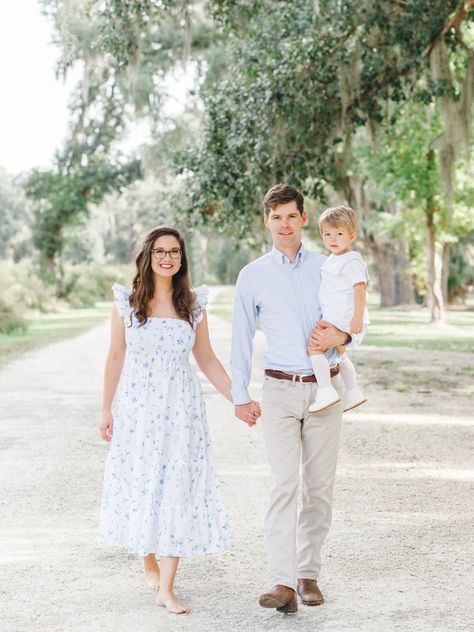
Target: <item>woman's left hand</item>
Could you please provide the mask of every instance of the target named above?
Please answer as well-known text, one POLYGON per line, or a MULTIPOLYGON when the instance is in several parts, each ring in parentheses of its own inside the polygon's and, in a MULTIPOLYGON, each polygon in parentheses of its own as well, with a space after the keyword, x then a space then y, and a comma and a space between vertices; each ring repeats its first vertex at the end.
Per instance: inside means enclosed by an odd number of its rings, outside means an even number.
POLYGON ((99 426, 99 430, 101 437, 104 441, 110 442, 112 438, 113 428, 113 418, 111 412, 104 412, 102 415, 102 419, 99 426))

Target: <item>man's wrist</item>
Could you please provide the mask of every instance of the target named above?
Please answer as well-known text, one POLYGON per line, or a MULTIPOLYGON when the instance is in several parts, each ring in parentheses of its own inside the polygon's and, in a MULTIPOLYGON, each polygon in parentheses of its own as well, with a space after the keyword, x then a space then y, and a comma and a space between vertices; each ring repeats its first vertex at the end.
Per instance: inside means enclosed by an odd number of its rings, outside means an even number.
POLYGON ((236 389, 231 392, 233 400, 234 405, 237 406, 247 404, 251 402, 251 398, 249 393, 245 390, 241 389, 240 390, 236 389))

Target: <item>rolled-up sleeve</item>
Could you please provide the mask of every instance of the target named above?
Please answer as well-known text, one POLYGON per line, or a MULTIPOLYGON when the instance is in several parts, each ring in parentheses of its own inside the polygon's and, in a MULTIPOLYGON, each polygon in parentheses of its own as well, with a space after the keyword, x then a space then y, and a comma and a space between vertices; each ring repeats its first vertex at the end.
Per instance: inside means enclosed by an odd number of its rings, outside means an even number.
POLYGON ((232 329, 232 340, 230 361, 232 376, 232 396, 235 405, 245 404, 251 400, 248 390, 248 386, 250 381, 253 349, 253 340, 255 335, 258 310, 256 306, 249 276, 244 268, 239 275, 236 285, 232 329))

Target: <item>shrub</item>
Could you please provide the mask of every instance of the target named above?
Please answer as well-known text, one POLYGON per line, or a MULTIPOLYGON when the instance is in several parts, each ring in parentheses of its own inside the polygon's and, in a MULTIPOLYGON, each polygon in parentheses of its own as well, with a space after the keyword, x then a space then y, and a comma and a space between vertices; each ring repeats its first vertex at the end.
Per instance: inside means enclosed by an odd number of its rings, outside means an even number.
POLYGON ((5 334, 23 333, 28 329, 28 325, 20 311, 13 306, 6 303, 3 298, 0 298, 0 333, 5 334))
POLYGON ((65 292, 67 301, 74 307, 93 307, 98 300, 112 300, 112 295, 111 287, 115 281, 126 285, 129 284, 130 274, 130 268, 126 266, 102 266, 98 264, 83 264, 69 267, 66 272, 65 292))
POLYGON ((44 312, 49 311, 54 303, 52 290, 44 285, 42 281, 36 276, 33 263, 27 259, 19 263, 3 260, 0 264, 0 332, 5 333, 24 332, 28 328, 27 319, 32 310, 38 310, 44 312))

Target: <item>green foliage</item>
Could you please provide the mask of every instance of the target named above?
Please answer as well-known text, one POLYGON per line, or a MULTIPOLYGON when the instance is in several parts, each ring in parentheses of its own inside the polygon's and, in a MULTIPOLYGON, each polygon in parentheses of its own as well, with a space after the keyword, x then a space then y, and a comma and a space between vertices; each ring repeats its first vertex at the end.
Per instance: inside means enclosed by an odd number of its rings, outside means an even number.
POLYGON ((221 237, 212 240, 212 246, 208 250, 207 257, 209 278, 204 280, 208 282, 223 284, 234 284, 240 271, 252 258, 252 254, 247 247, 241 247, 228 238, 221 237))
POLYGON ((0 258, 12 258, 16 260, 27 253, 30 235, 31 211, 23 190, 21 186, 10 177, 4 169, 0 168, 0 258))
POLYGON ((112 296, 111 288, 114 282, 118 282, 127 286, 130 281, 131 271, 130 267, 92 264, 69 266, 66 271, 65 290, 68 302, 72 307, 77 308, 94 307, 97 302, 101 300, 110 300, 112 296))
POLYGON ((54 279, 56 258, 62 254, 66 241, 66 229, 77 225, 89 212, 89 204, 99 202, 107 192, 123 190, 128 183, 137 179, 140 175, 140 165, 137 160, 125 164, 113 163, 94 155, 89 163, 64 172, 59 169, 32 173, 26 182, 25 189, 27 195, 37 202, 34 214, 34 231, 33 238, 34 244, 42 255, 44 263, 54 279))
MULTIPOLYGON (((443 35, 449 51, 453 81, 433 80, 429 65, 429 50, 460 6, 459 0, 415 0, 400 2, 309 0, 282 1, 212 0, 206 3, 181 0, 110 0, 79 3, 74 14, 67 3, 48 0, 65 53, 62 70, 66 71, 77 60, 84 61, 84 77, 73 104, 71 137, 59 158, 57 173, 75 176, 96 156, 109 157, 113 140, 121 138, 130 119, 142 118, 152 125, 154 143, 143 153, 146 174, 159 182, 157 196, 132 187, 125 197, 113 196, 101 207, 111 218, 102 255, 109 260, 127 260, 142 229, 162 221, 229 235, 254 247, 264 241, 261 218, 261 198, 270 185, 283 180, 299 186, 311 200, 323 200, 330 187, 351 202, 357 178, 371 197, 363 230, 374 239, 379 235, 408 243, 412 270, 419 292, 426 290, 426 266, 422 214, 429 205, 437 235, 445 244, 469 233, 470 183, 462 195, 458 185, 451 213, 444 202, 435 154, 440 151, 436 137, 444 134, 436 104, 449 96, 459 100, 469 52, 474 45, 472 10, 459 28, 452 28, 443 35), (203 101, 189 103, 179 125, 162 119, 165 77, 188 60, 198 71, 197 89, 203 101), (171 157, 179 177, 170 177, 171 157), (369 139, 368 130, 377 131, 375 145, 369 139), (424 114, 433 109, 431 119, 424 114)), ((47 222, 37 214, 38 242, 58 253, 82 253, 79 236, 68 252, 67 245, 80 221, 91 213, 88 204, 79 203, 73 219, 61 227, 57 217, 67 218, 67 211, 55 213, 49 201, 43 199, 47 222)), ((231 278, 229 258, 209 256, 214 277, 231 278)))
POLYGON ((0 332, 8 334, 15 332, 24 332, 27 328, 27 318, 32 312, 39 311, 44 312, 51 308, 53 300, 51 291, 44 285, 35 273, 35 268, 31 261, 25 259, 16 264, 11 261, 0 261, 0 332))
MULTIPOLYGON (((282 180, 295 184, 312 197, 323 198, 324 185, 329 182, 338 190, 344 187, 343 179, 350 174, 350 165, 345 165, 345 153, 353 131, 369 122, 390 125, 397 113, 393 108, 388 120, 385 106, 389 103, 402 103, 409 98, 419 98, 416 81, 428 67, 423 51, 441 30, 458 3, 438 0, 429 4, 424 0, 409 3, 312 2, 298 0, 292 3, 263 1, 257 3, 223 2, 214 3, 227 31, 227 50, 230 61, 226 77, 215 85, 205 98, 206 118, 200 146, 190 150, 186 161, 178 160, 189 185, 188 212, 192 218, 242 236, 252 234, 262 194, 271 184, 282 180)), ((429 94, 431 99, 436 86, 430 91, 424 87, 424 95, 429 94)))
POLYGON ((448 298, 451 303, 458 302, 465 302, 468 292, 468 288, 474 286, 474 267, 471 262, 474 260, 474 230, 472 233, 453 245, 449 265, 448 288, 448 298))
POLYGON ((361 133, 355 147, 355 155, 362 173, 367 180, 371 198, 379 200, 382 205, 398 200, 411 207, 419 207, 424 206, 428 197, 435 196, 440 197, 441 193, 438 170, 428 156, 433 141, 441 132, 439 117, 423 104, 412 102, 404 106, 398 113, 398 117, 391 126, 384 127, 378 130, 375 140, 368 139, 367 134, 361 133))
POLYGON ((27 329, 27 324, 18 307, 10 304, 2 297, 0 297, 0 333, 4 334, 21 333, 25 332, 27 329))

